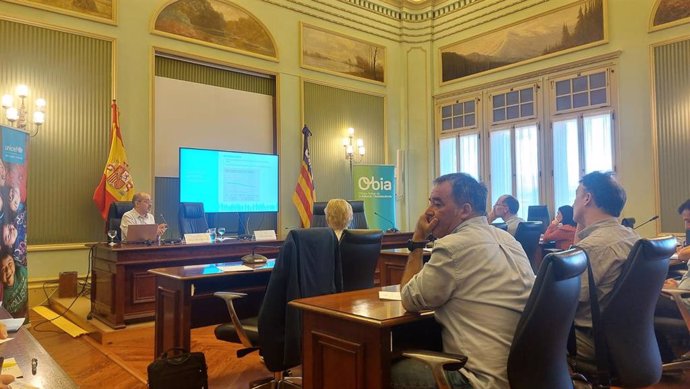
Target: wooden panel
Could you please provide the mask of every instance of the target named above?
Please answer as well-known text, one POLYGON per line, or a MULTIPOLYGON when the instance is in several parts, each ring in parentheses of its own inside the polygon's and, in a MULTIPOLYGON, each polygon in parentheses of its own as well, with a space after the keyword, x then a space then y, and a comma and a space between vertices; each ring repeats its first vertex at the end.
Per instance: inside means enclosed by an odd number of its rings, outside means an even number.
POLYGON ((155 301, 155 275, 150 274, 147 270, 142 270, 133 273, 132 288, 132 297, 131 304, 154 303, 155 301))
POLYGON ((180 291, 174 290, 159 286, 157 290, 157 297, 159 300, 156 311, 156 319, 155 323, 157 336, 156 337, 155 353, 157 356, 161 352, 170 348, 177 344, 182 344, 182 340, 180 336, 182 332, 179 327, 179 320, 177 319, 181 314, 182 308, 180 304, 181 300, 180 291))
POLYGON ((365 373, 364 368, 364 354, 365 348, 363 344, 352 342, 342 338, 328 335, 314 331, 312 332, 313 340, 312 344, 314 357, 314 365, 315 370, 314 381, 316 386, 325 389, 355 389, 362 388, 364 384, 365 373), (337 370, 340 374, 325 374, 337 370))

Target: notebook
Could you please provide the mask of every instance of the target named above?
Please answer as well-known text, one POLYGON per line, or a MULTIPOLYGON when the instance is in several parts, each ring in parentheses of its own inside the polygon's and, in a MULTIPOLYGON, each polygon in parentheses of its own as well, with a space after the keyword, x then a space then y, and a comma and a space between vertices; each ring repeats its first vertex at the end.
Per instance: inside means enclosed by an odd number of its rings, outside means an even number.
POLYGON ((126 242, 133 243, 140 242, 153 241, 157 241, 157 236, 158 224, 134 224, 128 226, 127 233, 127 238, 126 242))

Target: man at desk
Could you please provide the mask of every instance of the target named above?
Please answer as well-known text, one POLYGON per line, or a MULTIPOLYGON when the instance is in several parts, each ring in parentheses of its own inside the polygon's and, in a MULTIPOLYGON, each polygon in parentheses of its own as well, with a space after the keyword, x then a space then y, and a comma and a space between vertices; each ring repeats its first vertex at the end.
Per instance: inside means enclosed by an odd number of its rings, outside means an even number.
MULTIPOLYGON (((127 231, 129 225, 148 224, 155 224, 155 218, 150 212, 152 206, 152 202, 150 194, 143 192, 139 192, 134 195, 132 200, 134 207, 129 211, 123 214, 120 225, 122 240, 127 241, 127 231)), ((160 236, 167 230, 167 225, 162 223, 158 225, 158 236, 160 236)))
POLYGON ((487 217, 489 223, 493 223, 498 217, 502 218, 507 225, 507 230, 511 235, 515 235, 519 223, 524 222, 522 218, 518 217, 517 214, 520 205, 518 200, 511 195, 506 194, 499 197, 488 216, 487 217))
MULTIPOLYGON (((618 219, 626 202, 626 192, 610 172, 594 171, 583 176, 577 189, 573 207, 573 217, 577 225, 574 244, 581 248, 587 253, 591 266, 597 294, 600 306, 605 305, 622 271, 631 249, 639 237, 633 230, 622 225, 618 219)), ((578 305, 575 317, 575 332, 577 340, 577 359, 594 360, 594 343, 592 335, 592 317, 591 312, 588 275, 585 271, 581 276, 581 286, 578 305)))
MULTIPOLYGON (((507 360, 515 329, 530 293, 535 277, 526 254, 519 243, 507 232, 489 225, 486 216, 486 188, 470 176, 460 172, 438 177, 434 182, 427 209, 419 218, 409 247, 411 251, 400 285, 403 306, 410 311, 434 310, 435 318, 443 327, 443 351, 468 356, 468 362, 462 370, 447 374, 454 388, 508 389, 507 360), (437 238, 430 259, 426 265, 422 264, 422 250, 430 233, 437 238)), ((436 388, 430 369, 416 360, 406 359, 393 364, 391 380, 393 388, 436 388)))

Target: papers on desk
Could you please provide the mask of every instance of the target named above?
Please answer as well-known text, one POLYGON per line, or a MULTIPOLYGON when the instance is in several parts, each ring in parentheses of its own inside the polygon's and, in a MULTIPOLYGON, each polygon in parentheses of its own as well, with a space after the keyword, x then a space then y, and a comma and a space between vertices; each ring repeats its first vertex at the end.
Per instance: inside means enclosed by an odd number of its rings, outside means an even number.
POLYGON ((401 301, 401 295, 399 291, 379 291, 379 298, 382 300, 392 300, 401 301))
POLYGON ((8 332, 14 332, 18 331, 20 327, 21 327, 25 320, 24 318, 14 318, 10 319, 0 319, 0 323, 4 324, 6 327, 8 332))
POLYGON ((226 272, 238 272, 253 271, 254 269, 248 266, 244 265, 233 265, 231 266, 217 266, 221 271, 226 272))

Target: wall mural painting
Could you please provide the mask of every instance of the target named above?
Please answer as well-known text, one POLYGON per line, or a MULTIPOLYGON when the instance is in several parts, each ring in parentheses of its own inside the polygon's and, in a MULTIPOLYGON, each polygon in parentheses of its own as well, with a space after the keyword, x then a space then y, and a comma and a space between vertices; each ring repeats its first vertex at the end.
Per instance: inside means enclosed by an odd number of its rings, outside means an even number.
POLYGON ((232 3, 222 0, 178 0, 164 7, 157 16, 155 23, 155 31, 170 37, 186 40, 191 40, 197 43, 208 44, 233 51, 239 51, 266 57, 277 58, 277 52, 272 38, 267 29, 252 15, 232 3))
POLYGON ((117 0, 6 0, 6 1, 38 8, 46 9, 57 12, 88 19, 105 22, 111 24, 115 24, 116 17, 115 10, 115 4, 117 0))
POLYGON ((606 42, 605 6, 604 0, 586 0, 569 5, 470 39, 441 48, 442 83, 503 67, 535 60, 540 57, 592 46, 606 42))
POLYGON ((664 28, 690 22, 690 0, 659 0, 655 6, 653 16, 652 29, 664 28))
POLYGON ((357 78, 361 78, 382 83, 385 83, 385 62, 386 52, 384 47, 331 32, 307 25, 302 25, 302 49, 301 66, 307 68, 357 78))

